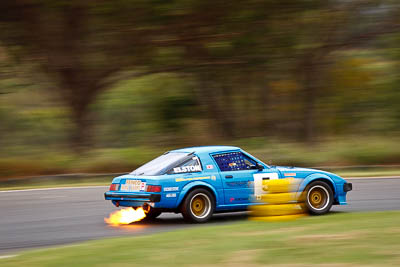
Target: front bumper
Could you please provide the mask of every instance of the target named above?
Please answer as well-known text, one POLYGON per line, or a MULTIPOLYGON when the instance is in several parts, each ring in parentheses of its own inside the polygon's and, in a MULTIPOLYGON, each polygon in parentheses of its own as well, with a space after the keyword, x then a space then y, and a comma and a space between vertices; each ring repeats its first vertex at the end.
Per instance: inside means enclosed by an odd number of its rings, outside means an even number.
POLYGON ((121 201, 144 202, 160 202, 161 198, 161 194, 128 194, 124 193, 112 192, 108 191, 110 192, 105 192, 104 195, 106 200, 121 201))
POLYGON ((353 190, 352 189, 352 183, 344 183, 343 186, 343 191, 346 192, 353 190))

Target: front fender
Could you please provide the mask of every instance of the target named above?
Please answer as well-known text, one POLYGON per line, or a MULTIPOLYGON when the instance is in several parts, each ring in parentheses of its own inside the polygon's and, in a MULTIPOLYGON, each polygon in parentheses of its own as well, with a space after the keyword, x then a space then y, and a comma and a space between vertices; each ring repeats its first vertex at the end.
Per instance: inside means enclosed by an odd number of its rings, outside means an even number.
POLYGON ((218 206, 218 199, 219 199, 217 191, 214 188, 214 187, 207 183, 202 181, 195 181, 187 184, 183 187, 179 195, 179 197, 177 201, 177 206, 179 206, 188 192, 193 188, 199 186, 206 187, 211 190, 214 194, 216 203, 216 206, 218 206))
POLYGON ((322 180, 326 180, 330 182, 331 183, 333 187, 334 196, 336 199, 336 193, 335 184, 331 177, 328 176, 328 175, 321 173, 313 173, 304 178, 299 187, 299 192, 303 192, 307 185, 313 181, 318 179, 322 180))

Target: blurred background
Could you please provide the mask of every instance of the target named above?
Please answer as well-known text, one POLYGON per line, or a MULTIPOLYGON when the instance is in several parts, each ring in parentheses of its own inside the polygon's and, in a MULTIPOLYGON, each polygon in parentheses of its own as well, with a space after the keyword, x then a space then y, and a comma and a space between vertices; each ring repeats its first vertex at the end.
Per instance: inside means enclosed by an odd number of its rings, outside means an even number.
POLYGON ((120 172, 132 170, 151 158, 172 148, 202 145, 238 145, 270 164, 310 166, 384 165, 400 163, 400 75, 400 3, 395 0, 247 0, 240 1, 197 0, 57 0, 1 0, 0 8, 0 177, 82 172, 120 172))

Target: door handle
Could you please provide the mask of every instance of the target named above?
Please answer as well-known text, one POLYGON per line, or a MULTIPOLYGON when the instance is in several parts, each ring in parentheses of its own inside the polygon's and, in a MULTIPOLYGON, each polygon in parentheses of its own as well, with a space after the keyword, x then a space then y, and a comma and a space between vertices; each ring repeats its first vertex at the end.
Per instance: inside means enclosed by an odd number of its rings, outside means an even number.
POLYGON ((233 176, 231 175, 226 175, 225 178, 233 178, 233 176))

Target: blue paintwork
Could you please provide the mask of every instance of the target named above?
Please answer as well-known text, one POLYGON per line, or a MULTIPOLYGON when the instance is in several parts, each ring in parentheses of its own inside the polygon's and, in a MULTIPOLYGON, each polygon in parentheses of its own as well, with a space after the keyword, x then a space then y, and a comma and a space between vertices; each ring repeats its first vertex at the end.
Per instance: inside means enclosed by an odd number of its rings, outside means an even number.
POLYGON ((269 166, 241 149, 233 146, 204 146, 202 147, 191 147, 171 151, 168 153, 176 153, 181 152, 192 153, 200 159, 202 167, 202 171, 193 173, 183 173, 165 174, 157 176, 138 176, 129 174, 120 176, 113 179, 112 183, 123 185, 128 179, 140 180, 148 185, 162 185, 162 192, 158 193, 148 193, 143 190, 134 192, 120 191, 108 191, 105 198, 112 201, 115 206, 118 202, 120 206, 127 206, 138 207, 146 203, 150 204, 153 208, 160 208, 168 210, 177 210, 187 194, 191 190, 198 187, 208 188, 214 194, 216 202, 216 211, 229 210, 237 210, 246 208, 247 206, 257 204, 252 196, 254 193, 254 174, 274 175, 281 180, 288 177, 302 178, 299 191, 303 191, 309 183, 318 179, 329 183, 333 186, 334 196, 334 204, 346 205, 346 192, 343 191, 343 184, 347 182, 342 178, 334 174, 320 170, 291 167, 269 166), (236 152, 241 152, 265 168, 262 170, 252 169, 237 171, 232 171, 220 172, 215 160, 212 156, 216 154, 227 153, 233 153, 236 152), (158 202, 152 202, 142 198, 152 194, 160 194, 162 199, 158 202), (123 197, 132 195, 139 197, 134 199, 127 199, 123 197), (234 178, 226 178, 227 175, 232 175, 234 178), (112 194, 119 194, 114 198, 112 194), (212 168, 206 168, 212 165, 212 168))

